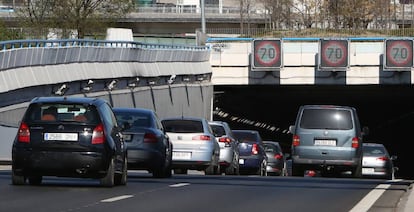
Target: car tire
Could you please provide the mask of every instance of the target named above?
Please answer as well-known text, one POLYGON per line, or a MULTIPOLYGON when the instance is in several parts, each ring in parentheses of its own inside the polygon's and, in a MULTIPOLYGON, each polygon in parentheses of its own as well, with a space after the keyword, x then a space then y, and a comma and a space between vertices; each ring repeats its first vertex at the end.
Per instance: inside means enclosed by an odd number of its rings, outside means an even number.
POLYGON ((105 187, 113 187, 115 183, 114 180, 114 159, 111 159, 110 164, 109 164, 106 176, 100 179, 100 184, 105 187))
POLYGON ((355 178, 362 178, 362 166, 358 166, 353 169, 352 170, 352 177, 355 178))
POLYGON ((233 159, 232 164, 231 164, 227 167, 226 167, 224 171, 225 175, 239 175, 239 164, 238 160, 236 156, 234 156, 233 159))
POLYGON ((120 174, 116 174, 115 176, 115 180, 114 184, 117 185, 126 185, 127 183, 127 169, 128 171, 127 164, 128 164, 127 157, 125 156, 122 169, 122 173, 120 174))
POLYGON ((42 182, 42 176, 30 176, 29 178, 28 176, 28 181, 30 185, 40 185, 42 182))
POLYGON ((15 185, 24 185, 26 180, 27 179, 23 176, 17 175, 13 172, 15 171, 12 171, 12 184, 15 185))

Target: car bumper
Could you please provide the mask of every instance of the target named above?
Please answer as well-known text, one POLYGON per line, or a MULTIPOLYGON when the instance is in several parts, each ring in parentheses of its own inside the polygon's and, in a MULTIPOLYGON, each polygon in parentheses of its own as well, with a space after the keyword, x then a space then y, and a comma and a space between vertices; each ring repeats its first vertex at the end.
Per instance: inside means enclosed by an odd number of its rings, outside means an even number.
POLYGON ((260 168, 262 161, 260 158, 256 157, 240 157, 239 162, 239 168, 240 170, 245 169, 256 169, 260 168))
POLYGON ((220 149, 220 157, 219 162, 225 164, 231 164, 233 160, 234 154, 232 149, 227 148, 224 148, 220 149))
POLYGON ((18 175, 33 175, 50 176, 73 177, 81 177, 100 178, 106 175, 106 172, 111 158, 100 152, 64 152, 42 151, 36 152, 23 150, 21 151, 13 152, 12 161, 13 172, 18 175))
POLYGON ((127 150, 128 162, 128 168, 131 169, 151 169, 163 166, 163 165, 165 161, 165 156, 164 154, 158 151, 146 149, 129 149, 127 150))
POLYGON ((301 158, 295 155, 296 156, 292 156, 292 163, 296 165, 306 165, 311 166, 314 168, 319 169, 325 167, 331 166, 342 167, 356 167, 360 164, 361 160, 357 158, 353 158, 352 160, 329 160, 313 159, 301 158))

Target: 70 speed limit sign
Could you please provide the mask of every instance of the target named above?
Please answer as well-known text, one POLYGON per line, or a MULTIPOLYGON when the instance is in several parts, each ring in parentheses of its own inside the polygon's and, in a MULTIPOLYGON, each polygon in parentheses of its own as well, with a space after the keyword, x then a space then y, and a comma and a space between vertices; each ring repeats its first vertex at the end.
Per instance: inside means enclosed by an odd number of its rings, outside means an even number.
POLYGON ((349 40, 345 39, 321 39, 319 45, 319 68, 326 70, 336 70, 345 69, 349 67, 349 40))
POLYGON ((256 39, 258 40, 253 40, 253 44, 252 49, 253 49, 252 60, 252 68, 256 68, 279 69, 282 65, 282 55, 281 40, 279 39, 256 39))
POLYGON ((404 69, 411 68, 413 65, 413 40, 409 39, 390 39, 385 41, 385 60, 384 69, 404 69))

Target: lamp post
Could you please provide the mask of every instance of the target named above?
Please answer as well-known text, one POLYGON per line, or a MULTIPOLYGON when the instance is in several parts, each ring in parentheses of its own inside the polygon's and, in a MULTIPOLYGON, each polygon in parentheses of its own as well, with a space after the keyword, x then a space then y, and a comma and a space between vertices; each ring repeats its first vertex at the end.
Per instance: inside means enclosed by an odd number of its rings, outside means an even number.
POLYGON ((205 0, 200 0, 201 16, 201 17, 202 33, 205 34, 206 32, 205 14, 205 0))

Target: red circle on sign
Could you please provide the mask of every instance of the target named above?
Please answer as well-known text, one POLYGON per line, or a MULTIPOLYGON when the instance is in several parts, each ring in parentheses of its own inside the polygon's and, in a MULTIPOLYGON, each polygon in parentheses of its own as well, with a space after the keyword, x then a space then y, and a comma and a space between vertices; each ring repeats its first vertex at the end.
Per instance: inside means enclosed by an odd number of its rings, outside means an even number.
POLYGON ((333 67, 338 67, 347 66, 346 59, 347 61, 348 53, 348 49, 346 43, 347 42, 333 41, 327 41, 327 43, 322 45, 321 53, 322 55, 323 64, 326 64, 326 66, 333 67))
POLYGON ((387 41, 387 45, 386 54, 387 61, 386 62, 388 66, 399 67, 411 67, 412 65, 413 54, 411 41, 407 40, 398 40, 396 41, 387 41))
POLYGON ((265 67, 271 67, 278 63, 280 59, 280 47, 276 42, 272 41, 258 41, 259 43, 255 48, 255 61, 256 61, 261 65, 265 67))

